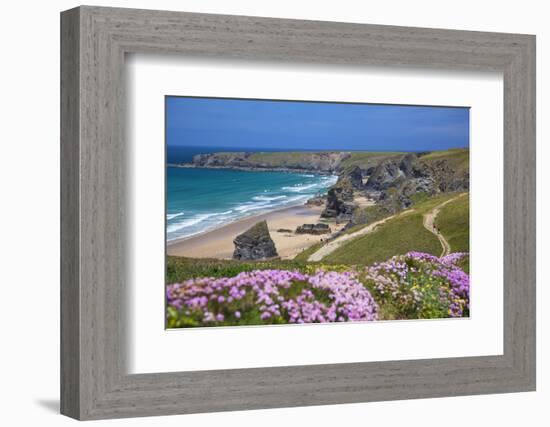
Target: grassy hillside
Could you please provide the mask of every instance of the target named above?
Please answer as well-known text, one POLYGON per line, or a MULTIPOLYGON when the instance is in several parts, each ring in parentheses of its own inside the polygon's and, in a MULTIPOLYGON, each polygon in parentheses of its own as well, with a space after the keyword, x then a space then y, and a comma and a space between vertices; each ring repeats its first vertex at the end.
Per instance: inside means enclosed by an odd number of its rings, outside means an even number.
POLYGON ((344 170, 349 170, 356 166, 358 166, 364 169, 372 166, 376 166, 380 162, 386 159, 394 157, 398 157, 406 153, 396 152, 351 152, 349 157, 343 161, 340 166, 344 170))
POLYGON ((395 255, 404 254, 410 251, 419 251, 439 255, 441 251, 441 246, 437 238, 422 226, 422 216, 418 214, 408 214, 389 221, 370 234, 357 238, 344 245, 323 259, 323 262, 338 263, 360 264, 369 265, 375 262, 381 262, 395 255))
MULTIPOLYGON (((377 166, 380 162, 390 159, 400 159, 406 152, 385 152, 365 151, 357 152, 324 150, 326 151, 296 151, 274 152, 256 152, 252 153, 236 152, 221 152, 206 154, 197 159, 198 164, 207 164, 214 167, 247 167, 305 169, 309 169, 321 171, 348 171, 357 166, 365 170, 377 166)), ((437 170, 438 161, 445 160, 457 175, 468 170, 469 162, 469 149, 453 149, 452 150, 436 151, 426 154, 420 154, 420 160, 428 164, 433 163, 437 170)))
POLYGON ((315 244, 304 250, 294 257, 294 261, 299 263, 303 262, 307 262, 310 256, 323 246, 323 243, 320 242, 315 244))
MULTIPOLYGON (((271 167, 282 167, 292 165, 302 164, 306 165, 317 161, 316 155, 323 154, 330 154, 334 155, 339 152, 331 151, 319 151, 315 152, 260 152, 251 154, 248 159, 251 163, 268 165, 271 167)), ((404 153, 390 152, 350 152, 350 156, 342 161, 335 160, 338 169, 345 170, 349 170, 355 166, 359 166, 366 169, 377 164, 384 159, 402 155, 404 153)))
POLYGON ((451 252, 469 252, 469 197, 461 197, 461 198, 448 204, 442 208, 437 217, 435 223, 443 235, 447 240, 451 247, 451 252))
POLYGON ((469 156, 470 154, 469 149, 448 149, 450 150, 439 151, 435 151, 427 154, 420 157, 421 160, 429 163, 441 160, 447 160, 449 166, 453 169, 458 173, 469 170, 469 156))
MULTIPOLYGON (((255 163, 264 163, 276 167, 294 163, 306 162, 310 159, 312 154, 331 153, 337 153, 337 151, 307 151, 290 152, 257 152, 250 155, 249 160, 255 163)), ((355 152, 351 151, 349 157, 344 160, 340 163, 340 168, 346 170, 358 166, 365 169, 387 159, 398 158, 407 153, 401 152, 364 151, 355 152)), ((440 160, 447 160, 452 168, 458 171, 467 169, 469 165, 469 149, 449 149, 451 150, 435 151, 420 156, 421 160, 428 162, 440 160)))
POLYGON ((322 153, 321 152, 256 152, 250 155, 249 160, 254 163, 260 163, 267 164, 274 167, 278 167, 301 162, 306 161, 310 158, 312 153, 322 153))
POLYGON ((248 271, 270 269, 285 269, 302 271, 306 268, 306 264, 301 262, 286 260, 262 261, 245 261, 231 260, 209 259, 195 259, 182 257, 168 256, 167 258, 166 273, 167 271, 166 283, 174 283, 200 277, 212 277, 216 278, 223 277, 233 277, 241 272, 248 271))
MULTIPOLYGON (((435 235, 424 228, 423 223, 423 214, 449 199, 456 197, 456 193, 441 195, 420 201, 414 206, 414 211, 397 218, 392 219, 380 226, 374 231, 366 235, 352 240, 324 258, 321 262, 336 263, 363 264, 367 265, 385 260, 395 255, 405 254, 410 251, 417 251, 430 253, 437 256, 441 254, 441 244, 435 235)), ((352 231, 356 231, 362 227, 357 227, 352 231)))

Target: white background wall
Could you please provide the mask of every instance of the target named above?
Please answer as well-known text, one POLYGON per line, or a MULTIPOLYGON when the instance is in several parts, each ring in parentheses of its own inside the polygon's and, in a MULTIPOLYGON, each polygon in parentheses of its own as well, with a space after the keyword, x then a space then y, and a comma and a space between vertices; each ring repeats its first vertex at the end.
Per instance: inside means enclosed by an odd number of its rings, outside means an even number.
MULTIPOLYGON (((0 308, 1 341, 0 360, 0 419, 3 425, 63 426, 74 422, 58 415, 59 299, 59 11, 76 6, 78 1, 4 1, 0 26, 2 45, 2 62, 0 66, 0 191, 0 308)), ((160 9, 368 23, 527 33, 537 34, 538 114, 538 264, 538 393, 527 393, 285 409, 108 421, 109 425, 125 426, 172 425, 230 426, 331 425, 425 426, 518 425, 545 426, 550 424, 550 375, 548 356, 550 317, 544 303, 550 295, 544 285, 550 278, 544 267, 548 259, 548 227, 542 220, 549 215, 549 186, 548 149, 549 125, 542 120, 550 115, 548 76, 550 72, 550 29, 545 2, 532 0, 514 1, 469 1, 451 2, 420 0, 383 1, 257 0, 196 0, 118 1, 94 1, 98 5, 160 9)))

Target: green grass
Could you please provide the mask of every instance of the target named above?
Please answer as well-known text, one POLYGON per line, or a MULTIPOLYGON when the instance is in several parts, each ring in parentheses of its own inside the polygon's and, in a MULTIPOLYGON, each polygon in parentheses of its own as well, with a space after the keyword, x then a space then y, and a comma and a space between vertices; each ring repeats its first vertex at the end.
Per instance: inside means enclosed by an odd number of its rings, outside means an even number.
POLYGON ((359 223, 345 230, 342 234, 350 234, 360 230, 366 226, 385 218, 392 214, 385 208, 379 205, 373 205, 357 210, 354 214, 355 222, 359 223))
MULTIPOLYGON (((256 152, 251 154, 248 159, 253 164, 262 164, 268 167, 280 167, 297 166, 301 164, 308 164, 314 154, 325 153, 336 153, 339 151, 327 151, 271 152, 256 152)), ((375 166, 385 159, 398 158, 406 153, 400 152, 366 152, 350 152, 350 157, 344 160, 340 163, 339 168, 343 170, 349 170, 356 166, 366 169, 369 167, 375 166)), ((469 149, 450 149, 452 150, 436 151, 421 156, 422 160, 428 162, 445 159, 447 160, 450 166, 458 172, 467 170, 469 166, 469 149)), ((231 157, 236 153, 228 152, 215 153, 220 157, 231 157)))
POLYGON ((448 200, 458 196, 461 193, 441 193, 437 195, 432 197, 424 198, 421 197, 419 201, 414 205, 413 204, 413 209, 417 212, 422 214, 426 213, 432 209, 448 200))
POLYGON ((451 252, 469 252, 469 197, 465 196, 455 201, 451 202, 443 207, 436 218, 436 225, 447 240, 451 247, 451 252))
POLYGON ((282 269, 303 271, 306 267, 306 263, 292 260, 254 261, 223 260, 217 259, 195 259, 183 257, 168 256, 166 268, 166 283, 174 283, 179 282, 193 278, 204 277, 232 277, 243 271, 250 271, 258 269, 262 270, 269 269, 282 269))
MULTIPOLYGON (((268 165, 272 167, 279 167, 306 162, 310 159, 312 154, 327 153, 337 153, 337 151, 309 151, 307 152, 259 152, 250 154, 249 161, 257 164, 260 163, 268 165)), ((349 158, 345 159, 339 167, 345 170, 350 169, 355 166, 365 167, 364 168, 375 165, 380 161, 386 158, 402 155, 404 153, 394 152, 352 152, 349 158)))
MULTIPOLYGON (((413 207, 413 212, 389 220, 367 235, 355 238, 324 258, 321 262, 356 264, 368 265, 377 262, 384 261, 393 256, 403 254, 410 251, 417 251, 430 253, 437 256, 441 255, 441 245, 437 237, 423 227, 423 215, 438 205, 457 196, 457 193, 446 193, 429 198, 420 199, 413 207)), ((350 232, 357 231, 367 225, 353 227, 350 232)))
POLYGON ((364 168, 374 166, 386 158, 398 157, 404 154, 400 152, 351 152, 350 157, 346 159, 341 163, 340 167, 344 170, 349 170, 354 167, 357 166, 364 168))
MULTIPOLYGON (((428 252, 438 256, 441 252, 441 246, 437 238, 422 226, 422 215, 450 198, 456 197, 457 193, 447 193, 419 201, 414 206, 414 211, 389 220, 371 233, 354 239, 323 259, 321 263, 352 265, 366 265, 386 260, 390 257, 412 251, 428 252)), ((303 251, 292 260, 254 261, 221 260, 215 259, 195 259, 180 257, 167 257, 167 283, 173 283, 199 277, 232 277, 243 271, 251 271, 257 269, 285 269, 305 272, 312 263, 307 262, 308 258, 321 247, 323 243, 318 243, 303 251)), ((436 223, 451 245, 452 251, 468 251, 468 196, 444 206, 438 216, 436 223)), ((359 230, 366 225, 353 227, 350 232, 359 230)), ((464 268, 469 268, 465 263, 464 268)))
MULTIPOLYGON (((425 213, 442 203, 451 198, 456 197, 457 193, 448 193, 430 197, 430 196, 425 193, 418 193, 413 196, 414 205, 412 208, 418 213, 425 213)), ((360 230, 373 222, 380 220, 392 215, 383 207, 379 205, 375 205, 364 208, 357 213, 357 215, 368 215, 369 219, 367 223, 354 226, 345 231, 343 234, 350 234, 360 230)))
POLYGON ((310 157, 311 154, 318 153, 316 152, 255 152, 249 157, 249 161, 256 163, 264 163, 269 165, 273 167, 281 167, 286 165, 290 163, 295 163, 306 160, 310 157))
POLYGON ((293 261, 301 263, 302 262, 307 262, 310 256, 323 246, 323 242, 318 242, 307 248, 294 257, 293 261))
POLYGON ((441 246, 437 237, 424 228, 422 215, 417 213, 411 213, 392 219, 381 225, 374 231, 366 235, 354 239, 327 256, 321 261, 329 263, 344 263, 358 265, 369 265, 375 262, 382 262, 395 255, 399 255, 412 251, 418 251, 430 253, 438 256, 441 252, 441 246))
POLYGON ((447 160, 450 167, 454 169, 457 172, 467 171, 469 168, 469 156, 470 154, 469 149, 452 149, 448 150, 440 151, 435 151, 420 157, 421 160, 428 162, 440 160, 447 160))

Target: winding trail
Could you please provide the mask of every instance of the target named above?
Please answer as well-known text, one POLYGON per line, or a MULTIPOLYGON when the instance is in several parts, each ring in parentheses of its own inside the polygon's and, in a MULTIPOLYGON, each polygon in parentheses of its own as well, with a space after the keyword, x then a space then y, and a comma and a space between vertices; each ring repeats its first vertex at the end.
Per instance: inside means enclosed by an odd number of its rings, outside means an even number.
MULTIPOLYGON (((332 253, 339 248, 345 243, 351 240, 368 234, 372 232, 379 226, 392 219, 415 211, 415 209, 409 209, 385 218, 368 225, 358 231, 340 236, 325 245, 308 257, 308 262, 318 262, 328 255, 332 253)), ((441 244, 443 250, 440 257, 450 254, 451 249, 450 245, 442 234, 435 230, 434 225, 435 220, 441 209, 446 205, 466 195, 468 193, 463 193, 444 202, 438 205, 428 212, 423 215, 423 226, 429 231, 437 237, 441 244)))
POLYGON ((446 205, 456 200, 465 195, 466 194, 461 194, 442 203, 423 215, 423 227, 436 236, 440 242, 443 250, 440 256, 441 257, 448 255, 451 251, 450 245, 443 235, 435 229, 434 223, 437 216, 442 208, 446 205))
POLYGON ((379 226, 392 219, 414 211, 414 209, 408 209, 397 214, 390 216, 378 221, 374 222, 355 232, 340 236, 326 244, 308 258, 308 262, 319 262, 326 256, 330 254, 339 248, 345 243, 358 237, 363 236, 372 232, 379 226))

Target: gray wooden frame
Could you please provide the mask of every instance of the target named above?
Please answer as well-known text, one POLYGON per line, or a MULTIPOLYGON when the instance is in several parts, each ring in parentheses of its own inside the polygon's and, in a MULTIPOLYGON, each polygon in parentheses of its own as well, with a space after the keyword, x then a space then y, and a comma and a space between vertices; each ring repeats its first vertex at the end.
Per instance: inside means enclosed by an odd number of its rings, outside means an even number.
POLYGON ((416 28, 94 7, 84 6, 61 13, 61 413, 79 419, 94 419, 329 404, 475 394, 529 391, 535 389, 535 36, 416 28), (125 291, 126 271, 124 93, 124 57, 130 52, 175 54, 197 57, 236 58, 334 64, 410 66, 465 70, 488 70, 504 72, 504 355, 498 356, 435 359, 209 371, 128 375, 125 370, 125 291))

